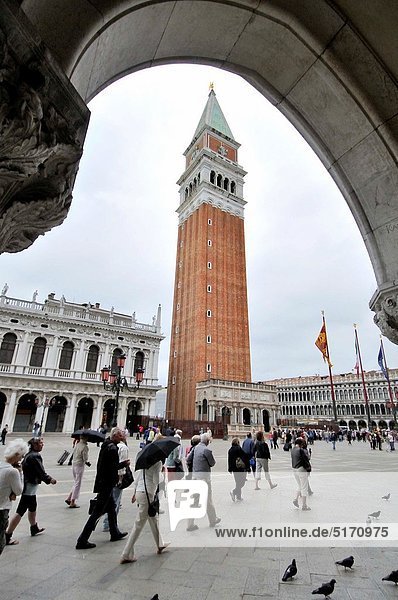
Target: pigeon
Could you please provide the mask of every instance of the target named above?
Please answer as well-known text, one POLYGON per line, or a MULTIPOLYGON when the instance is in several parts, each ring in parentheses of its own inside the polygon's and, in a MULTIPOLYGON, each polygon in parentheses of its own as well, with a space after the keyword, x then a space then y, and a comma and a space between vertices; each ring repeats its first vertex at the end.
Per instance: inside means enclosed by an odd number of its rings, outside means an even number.
POLYGON ((336 581, 335 579, 331 579, 331 581, 326 583, 324 583, 318 588, 313 591, 312 590, 312 594, 315 594, 324 595, 326 599, 328 597, 333 593, 336 581))
POLYGON ((335 565, 336 564, 344 567, 346 572, 346 570, 347 568, 352 569, 354 562, 354 557, 352 556, 350 556, 340 561, 336 561, 335 565))
POLYGON ((382 581, 390 581, 395 583, 395 585, 398 585, 398 570, 394 570, 396 571, 392 571, 388 576, 382 578, 382 581))
POLYGON ((381 512, 380 510, 369 514, 368 517, 371 517, 376 519, 380 517, 381 512))
POLYGON ((293 559, 291 564, 287 567, 282 577, 282 581, 285 582, 289 579, 292 579, 297 573, 296 559, 293 559))
POLYGON ((389 500, 391 495, 389 492, 388 494, 382 497, 383 500, 389 500))

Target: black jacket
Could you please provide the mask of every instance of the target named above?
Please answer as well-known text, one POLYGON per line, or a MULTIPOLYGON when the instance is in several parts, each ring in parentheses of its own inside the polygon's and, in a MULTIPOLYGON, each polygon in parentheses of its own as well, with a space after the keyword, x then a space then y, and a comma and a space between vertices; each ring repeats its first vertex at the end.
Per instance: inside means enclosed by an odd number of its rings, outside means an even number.
POLYGON ((243 450, 239 445, 232 445, 228 452, 228 472, 241 472, 250 469, 249 457, 243 450), (245 467, 239 468, 236 465, 236 460, 239 456, 244 463, 245 467))
POLYGON ((51 476, 46 473, 43 466, 43 462, 40 453, 35 451, 31 450, 26 455, 23 460, 22 464, 22 468, 24 477, 24 484, 28 483, 33 484, 40 484, 43 480, 47 485, 51 483, 51 476))
POLYGON ((254 445, 254 451, 256 458, 269 459, 271 459, 271 457, 268 445, 265 441, 256 441, 254 445))
POLYGON ((300 467, 304 467, 306 471, 311 472, 311 466, 309 458, 307 452, 302 448, 296 445, 292 450, 291 453, 292 468, 297 469, 300 467))
POLYGON ((94 492, 99 493, 99 492, 110 491, 118 482, 118 470, 126 465, 126 462, 119 463, 119 455, 117 446, 109 437, 102 444, 97 463, 97 471, 94 486, 94 492))

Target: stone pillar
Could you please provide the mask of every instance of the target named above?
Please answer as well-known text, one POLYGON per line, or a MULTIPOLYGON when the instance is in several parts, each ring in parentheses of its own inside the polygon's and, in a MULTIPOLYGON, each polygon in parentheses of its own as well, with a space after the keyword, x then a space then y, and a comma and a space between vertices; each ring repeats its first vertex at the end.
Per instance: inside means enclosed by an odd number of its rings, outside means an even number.
POLYGON ((120 396, 119 399, 118 423, 118 426, 124 429, 126 425, 127 413, 127 399, 124 397, 120 396))
POLYGON ((93 410, 92 423, 92 427, 93 429, 97 429, 101 424, 102 420, 102 415, 104 399, 102 395, 98 395, 97 398, 97 405, 93 410))
POLYGON ((73 433, 74 426, 76 415, 77 397, 77 393, 72 393, 71 398, 69 405, 66 410, 66 412, 63 429, 63 433, 73 433))
POLYGON ((4 415, 3 423, 9 425, 9 431, 12 432, 14 424, 17 407, 17 391, 13 390, 12 389, 9 401, 6 404, 4 415))
POLYGON ((84 340, 80 340, 80 345, 79 349, 77 353, 75 366, 74 370, 80 374, 75 373, 78 377, 83 378, 83 373, 81 372, 85 371, 85 342, 84 340))
POLYGON ((64 221, 71 203, 73 186, 82 152, 83 143, 89 119, 89 111, 84 102, 51 55, 16 2, 12 3, 0 0, 0 43, 2 59, 2 86, 4 90, 1 105, 1 147, 7 149, 0 158, 0 184, 1 196, 0 219, 0 252, 18 252, 29 247, 38 237, 64 221))

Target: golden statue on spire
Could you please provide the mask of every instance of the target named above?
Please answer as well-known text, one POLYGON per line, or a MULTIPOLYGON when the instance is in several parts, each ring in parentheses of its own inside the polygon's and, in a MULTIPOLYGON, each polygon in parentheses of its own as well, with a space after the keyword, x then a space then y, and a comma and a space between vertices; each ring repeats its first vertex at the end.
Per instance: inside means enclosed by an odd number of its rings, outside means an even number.
POLYGON ((209 91, 214 91, 214 82, 210 82, 209 85, 209 91))

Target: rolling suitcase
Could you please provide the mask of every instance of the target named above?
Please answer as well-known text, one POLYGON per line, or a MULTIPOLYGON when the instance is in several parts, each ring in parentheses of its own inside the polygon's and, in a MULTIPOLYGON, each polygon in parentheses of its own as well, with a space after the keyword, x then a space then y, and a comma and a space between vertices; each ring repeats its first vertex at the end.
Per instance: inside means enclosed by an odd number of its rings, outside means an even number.
POLYGON ((59 465, 63 465, 68 457, 70 453, 68 451, 64 451, 60 457, 57 462, 58 462, 59 465))

